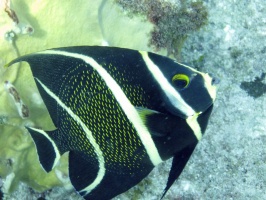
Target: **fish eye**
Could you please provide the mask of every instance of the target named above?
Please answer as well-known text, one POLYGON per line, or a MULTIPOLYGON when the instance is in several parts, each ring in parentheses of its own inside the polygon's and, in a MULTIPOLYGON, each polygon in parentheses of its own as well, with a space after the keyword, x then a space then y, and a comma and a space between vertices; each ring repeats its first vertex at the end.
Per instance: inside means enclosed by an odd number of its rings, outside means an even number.
POLYGON ((175 88, 179 90, 182 89, 186 88, 189 84, 190 80, 188 76, 184 74, 177 74, 173 76, 172 79, 172 83, 175 87, 175 88))

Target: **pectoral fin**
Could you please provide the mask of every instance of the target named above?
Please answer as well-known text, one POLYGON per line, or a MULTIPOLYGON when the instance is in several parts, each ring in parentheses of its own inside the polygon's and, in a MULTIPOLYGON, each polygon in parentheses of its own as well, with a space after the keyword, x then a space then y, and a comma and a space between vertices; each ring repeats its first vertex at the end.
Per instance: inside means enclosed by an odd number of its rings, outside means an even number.
POLYGON ((155 137, 162 137, 166 136, 169 132, 169 123, 167 115, 151 109, 140 107, 136 107, 137 110, 143 122, 149 130, 152 136, 155 137), (167 127, 166 125, 167 123, 167 127))

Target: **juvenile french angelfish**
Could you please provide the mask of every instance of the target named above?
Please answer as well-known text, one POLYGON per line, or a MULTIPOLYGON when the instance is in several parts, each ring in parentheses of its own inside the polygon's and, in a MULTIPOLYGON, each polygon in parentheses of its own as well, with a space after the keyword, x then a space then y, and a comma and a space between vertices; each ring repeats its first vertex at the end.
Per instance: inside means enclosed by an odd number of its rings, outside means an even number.
POLYGON ((164 195, 182 171, 197 144, 206 128, 216 94, 215 80, 207 74, 199 72, 191 68, 166 57, 149 52, 113 47, 83 46, 74 46, 47 50, 20 57, 6 65, 9 66, 18 62, 25 61, 29 63, 36 84, 57 130, 42 130, 35 127, 26 127, 35 143, 40 162, 46 172, 52 171, 62 154, 69 151, 69 177, 74 188, 85 199, 110 199, 126 191, 138 183, 151 172, 156 165, 170 158, 174 157, 167 184, 164 191, 164 195))

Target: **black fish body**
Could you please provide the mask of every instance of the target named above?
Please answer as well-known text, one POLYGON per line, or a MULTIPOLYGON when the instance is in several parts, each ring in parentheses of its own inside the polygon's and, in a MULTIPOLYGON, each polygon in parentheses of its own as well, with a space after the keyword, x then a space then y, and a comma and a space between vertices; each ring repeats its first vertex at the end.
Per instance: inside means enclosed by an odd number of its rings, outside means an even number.
POLYGON ((134 186, 150 173, 154 166, 169 158, 174 157, 173 164, 165 191, 166 192, 181 172, 206 128, 216 91, 212 78, 208 75, 176 62, 166 57, 151 53, 127 49, 111 47, 80 46, 52 49, 20 57, 11 62, 8 66, 21 61, 27 61, 32 71, 34 79, 55 126, 56 130, 46 131, 32 127, 26 127, 35 142, 41 165, 48 172, 53 169, 62 154, 69 151, 69 174, 72 185, 85 199, 110 199, 134 186))

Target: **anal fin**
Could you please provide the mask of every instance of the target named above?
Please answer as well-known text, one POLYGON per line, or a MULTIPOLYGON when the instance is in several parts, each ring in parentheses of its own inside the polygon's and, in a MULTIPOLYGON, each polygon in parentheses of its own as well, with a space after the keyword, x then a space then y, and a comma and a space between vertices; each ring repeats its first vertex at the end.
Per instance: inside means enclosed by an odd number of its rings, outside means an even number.
POLYGON ((96 155, 88 154, 88 152, 74 151, 70 151, 69 156, 69 174, 71 182, 74 187, 77 191, 84 199, 89 200, 104 200, 111 199, 120 194, 126 191, 141 181, 145 177, 148 175, 153 168, 153 165, 148 165, 142 170, 135 173, 131 174, 119 169, 119 167, 114 171, 109 168, 106 162, 104 166, 104 170, 101 170, 100 163, 101 161, 97 159, 96 155))
POLYGON ((82 196, 86 193, 85 191, 81 192, 84 188, 88 187, 96 178, 99 171, 99 164, 97 158, 96 160, 96 155, 92 155, 85 153, 87 152, 74 151, 70 151, 69 154, 69 175, 71 182, 74 187, 82 196))

